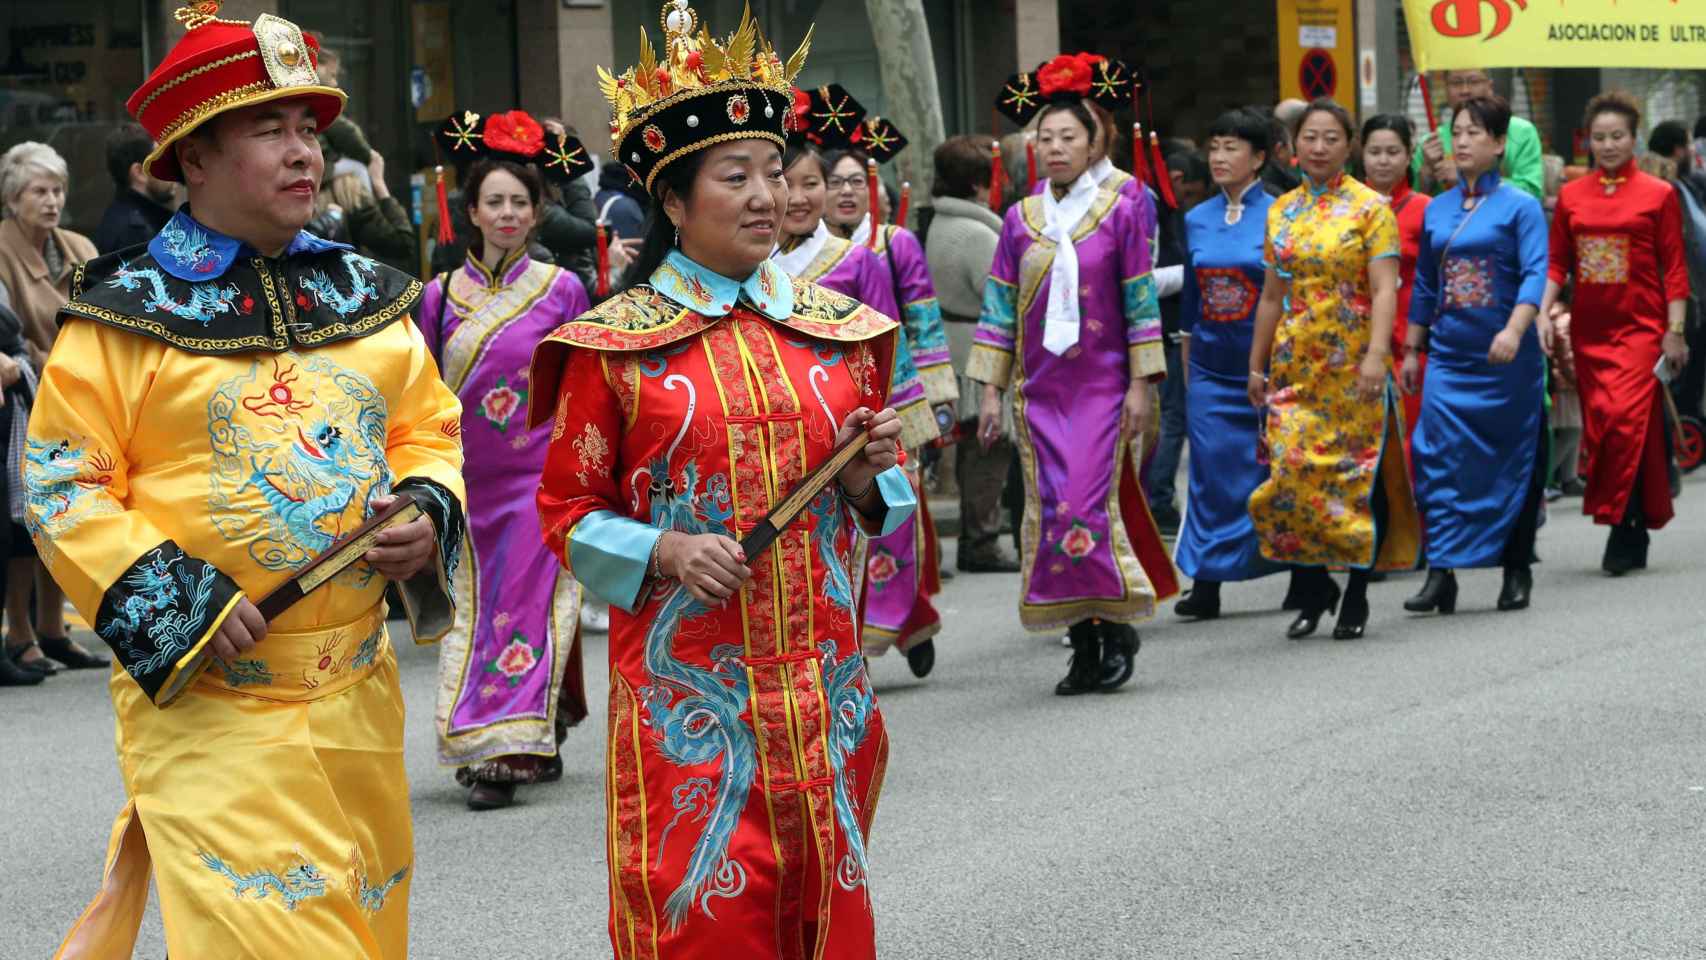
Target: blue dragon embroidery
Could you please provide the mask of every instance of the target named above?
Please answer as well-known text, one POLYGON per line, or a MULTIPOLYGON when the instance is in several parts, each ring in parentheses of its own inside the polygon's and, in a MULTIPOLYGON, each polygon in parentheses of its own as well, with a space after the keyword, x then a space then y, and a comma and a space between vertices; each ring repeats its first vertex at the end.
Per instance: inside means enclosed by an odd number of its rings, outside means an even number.
POLYGON ((361 909, 370 914, 376 913, 382 909, 392 889, 402 882, 409 872, 409 868, 405 866, 392 875, 384 883, 377 887, 370 886, 366 876, 362 876, 359 881, 358 900, 361 909))
POLYGON ((833 799, 837 817, 848 846, 848 854, 837 872, 843 888, 853 889, 863 882, 867 861, 856 807, 847 782, 846 763, 864 741, 874 706, 874 696, 861 681, 865 676, 864 659, 855 653, 837 660, 833 641, 820 643, 824 691, 832 720, 829 741, 829 762, 834 776, 833 799))
POLYGON ((285 910, 294 911, 301 902, 309 898, 324 896, 326 891, 326 880, 316 867, 304 861, 286 871, 282 876, 271 870, 258 870, 240 875, 216 855, 204 851, 199 853, 202 863, 211 871, 224 877, 231 882, 233 898, 240 900, 251 894, 257 902, 276 895, 285 910))
POLYGON ((380 625, 359 645, 350 662, 351 668, 359 668, 371 665, 375 661, 379 647, 379 642, 383 633, 383 625, 380 625))
MULTIPOLYGON (((728 857, 728 849, 757 771, 755 736, 741 716, 748 702, 748 686, 739 645, 720 644, 710 651, 710 670, 679 660, 672 651, 673 641, 682 623, 709 611, 677 583, 665 596, 646 636, 646 666, 654 682, 639 691, 651 728, 660 736, 659 752, 671 762, 681 766, 720 763, 720 775, 714 787, 707 781, 695 791, 676 791, 678 812, 715 794, 706 811, 696 811, 694 821, 704 821, 681 882, 664 903, 670 929, 678 929, 696 903, 709 917, 711 897, 737 897, 746 888, 746 869, 728 857)), ((733 513, 725 476, 714 475, 699 492, 698 467, 690 461, 682 469, 682 484, 677 488, 663 460, 650 464, 652 525, 691 534, 726 533, 733 513)))
MULTIPOLYGON (((171 295, 161 271, 153 267, 133 267, 122 261, 107 284, 131 292, 139 291, 145 284, 150 288, 143 305, 144 310, 165 312, 182 319, 195 321, 206 327, 217 316, 234 311, 240 292, 235 283, 222 283, 216 280, 188 283, 189 297, 186 302, 171 295)), ((215 252, 200 229, 192 224, 186 231, 183 218, 174 218, 161 230, 160 239, 168 254, 192 272, 205 272, 215 266, 215 252)))
MULTIPOLYGON (((385 457, 387 406, 384 398, 369 380, 320 356, 283 355, 254 362, 248 374, 222 382, 208 405, 208 428, 214 463, 209 501, 214 527, 229 540, 248 541, 250 555, 265 570, 293 569, 331 546, 343 530, 363 516, 372 500, 390 491, 390 477, 385 457), (264 374, 262 364, 270 364, 271 376, 264 374)), ((364 585, 374 574, 366 565, 357 565, 341 576, 356 578, 355 586, 364 585)))
POLYGON ((853 606, 852 584, 847 568, 836 551, 836 544, 845 515, 843 506, 838 495, 832 488, 821 493, 810 502, 808 509, 818 521, 811 535, 816 542, 818 558, 825 570, 824 589, 826 597, 837 606, 850 612, 853 606))
POLYGON ((138 561, 116 586, 126 592, 110 618, 97 625, 100 637, 129 654, 125 667, 132 676, 142 678, 172 664, 206 628, 209 603, 218 571, 215 567, 196 561, 197 570, 190 570, 183 553, 167 556, 165 547, 159 547, 138 561), (138 643, 138 638, 146 638, 148 650, 138 643))
POLYGON ((326 271, 314 270, 300 281, 301 288, 313 296, 317 302, 331 309, 341 317, 350 317, 378 296, 373 261, 354 252, 344 251, 340 257, 351 287, 350 294, 343 293, 326 271))
POLYGON ((99 474, 103 469, 110 470, 112 465, 101 461, 103 456, 90 457, 81 443, 75 444, 68 440, 43 441, 30 438, 26 442, 24 480, 26 502, 25 523, 33 536, 50 539, 65 532, 90 515, 119 512, 116 504, 97 495, 103 484, 99 474))

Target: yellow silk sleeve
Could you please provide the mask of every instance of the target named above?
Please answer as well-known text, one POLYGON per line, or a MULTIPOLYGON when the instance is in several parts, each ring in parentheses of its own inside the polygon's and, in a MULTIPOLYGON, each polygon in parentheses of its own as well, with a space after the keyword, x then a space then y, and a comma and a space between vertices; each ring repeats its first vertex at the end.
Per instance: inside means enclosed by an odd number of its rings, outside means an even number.
POLYGON ((187 554, 131 503, 129 451, 141 411, 167 347, 84 320, 66 323, 42 372, 29 425, 23 472, 27 527, 49 572, 130 675, 157 705, 163 706, 186 687, 206 664, 205 646, 243 595, 232 579, 208 563, 187 554))

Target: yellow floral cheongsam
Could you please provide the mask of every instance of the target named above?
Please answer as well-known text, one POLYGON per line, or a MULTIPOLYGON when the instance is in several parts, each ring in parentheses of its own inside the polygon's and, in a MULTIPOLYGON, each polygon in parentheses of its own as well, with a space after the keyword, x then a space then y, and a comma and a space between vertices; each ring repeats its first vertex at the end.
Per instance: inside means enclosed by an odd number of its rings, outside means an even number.
POLYGON ((1249 507, 1265 558, 1293 564, 1388 569, 1414 568, 1419 552, 1419 521, 1402 451, 1402 420, 1389 379, 1381 403, 1372 403, 1358 396, 1359 366, 1369 347, 1372 328, 1372 296, 1368 268, 1372 260, 1399 255, 1400 239, 1394 214, 1377 192, 1343 174, 1320 188, 1306 182, 1270 207, 1265 257, 1289 288, 1271 352, 1267 440, 1271 464, 1270 478, 1251 495, 1249 507), (1377 539, 1371 499, 1377 479, 1385 485, 1389 527, 1377 539))

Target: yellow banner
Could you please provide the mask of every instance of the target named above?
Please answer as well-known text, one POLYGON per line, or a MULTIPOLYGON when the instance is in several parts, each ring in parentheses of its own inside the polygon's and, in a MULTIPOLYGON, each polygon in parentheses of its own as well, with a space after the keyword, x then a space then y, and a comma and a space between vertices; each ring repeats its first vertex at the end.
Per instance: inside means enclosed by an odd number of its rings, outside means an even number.
POLYGON ((1312 100, 1318 97, 1331 97, 1353 110, 1357 102, 1357 65, 1351 0, 1277 0, 1277 25, 1279 45, 1279 97, 1312 100))
POLYGON ((1423 71, 1486 67, 1617 67, 1671 69, 1706 69, 1706 2, 1692 0, 1571 0, 1567 4, 1550 0, 1402 0, 1416 68, 1423 71))

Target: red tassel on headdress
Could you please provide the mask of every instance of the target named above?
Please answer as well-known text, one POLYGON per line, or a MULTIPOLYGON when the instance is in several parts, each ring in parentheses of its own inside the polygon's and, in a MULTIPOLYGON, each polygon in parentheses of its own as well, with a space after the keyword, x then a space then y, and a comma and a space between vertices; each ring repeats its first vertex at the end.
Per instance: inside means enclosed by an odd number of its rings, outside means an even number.
POLYGON ((868 220, 870 225, 869 248, 874 251, 878 246, 881 220, 880 215, 879 192, 881 186, 878 174, 878 164, 874 158, 868 158, 866 167, 868 195, 868 220))
POLYGON ((997 140, 992 142, 992 165, 989 190, 989 204, 992 211, 999 213, 1002 205, 1004 190, 1003 176, 1004 172, 1004 167, 1000 142, 997 140))
POLYGON ((1141 122, 1133 122, 1133 146, 1132 173, 1140 183, 1147 183, 1149 179, 1144 147, 1144 140, 1141 122))
POLYGON ((596 225, 596 268, 595 295, 602 300, 609 295, 609 246, 607 226, 600 220, 596 225))
POLYGON ((1158 190, 1168 208, 1176 210, 1178 205, 1174 194, 1171 178, 1162 153, 1157 135, 1151 130, 1149 144, 1154 172, 1158 190))
POLYGON ((905 228, 909 207, 912 188, 910 182, 902 182, 899 201, 894 214, 894 225, 905 228))
POLYGON ((442 246, 454 245, 455 239, 454 226, 451 219, 442 165, 435 166, 437 204, 438 214, 437 243, 442 246))
POLYGON ((1027 195, 1034 190, 1037 178, 1037 165, 1034 140, 1029 136, 1025 136, 1027 181, 1026 188, 1027 195))

